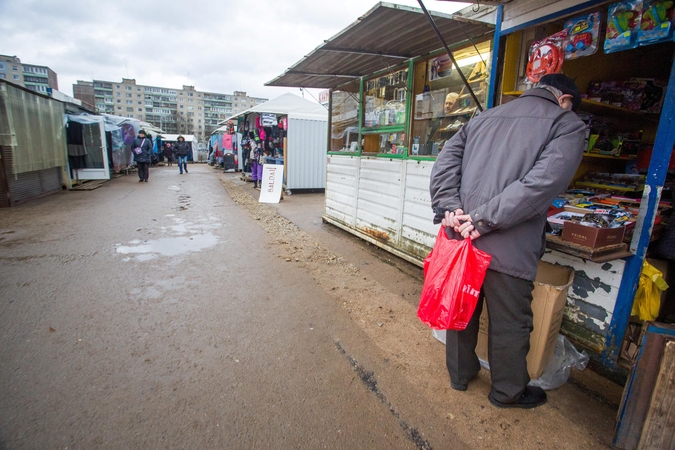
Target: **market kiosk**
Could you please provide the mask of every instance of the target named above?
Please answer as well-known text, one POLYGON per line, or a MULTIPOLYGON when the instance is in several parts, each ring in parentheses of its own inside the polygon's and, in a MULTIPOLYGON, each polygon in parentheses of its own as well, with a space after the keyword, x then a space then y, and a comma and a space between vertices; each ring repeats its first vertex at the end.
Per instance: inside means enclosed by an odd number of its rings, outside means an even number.
MULTIPOLYGON (((493 74, 501 77, 496 84, 495 104, 512 101, 543 73, 544 69, 564 73, 573 78, 585 97, 578 113, 589 127, 586 152, 571 187, 575 189, 558 199, 564 218, 585 214, 599 207, 613 213, 619 209, 632 212, 626 223, 624 238, 612 243, 588 241, 588 237, 577 234, 578 240, 549 235, 546 261, 573 266, 577 273, 574 289, 570 291, 563 329, 589 348, 600 354, 602 363, 610 368, 618 364, 640 275, 650 242, 657 239, 661 221, 670 205, 661 199, 675 135, 672 124, 673 95, 666 92, 668 85, 672 85, 673 44, 672 31, 660 39, 652 37, 639 41, 646 25, 640 26, 638 13, 650 15, 649 2, 557 2, 556 11, 544 8, 529 15, 519 15, 508 5, 501 6, 496 41, 503 52, 503 63, 493 66, 493 74)), ((579 228, 583 234, 588 228, 579 228)))
POLYGON ((498 7, 495 46, 503 58, 493 66, 492 75, 501 77, 493 84, 495 104, 513 101, 542 73, 560 71, 573 78, 584 95, 579 115, 588 125, 586 152, 569 191, 560 196, 556 204, 565 220, 558 221, 562 228, 562 236, 549 235, 545 260, 573 267, 577 271, 573 288, 569 291, 563 331, 595 353, 596 362, 613 371, 633 367, 619 413, 615 446, 624 448, 661 448, 656 442, 663 438, 672 439, 672 421, 667 425, 662 412, 673 407, 673 386, 663 383, 673 359, 669 354, 667 342, 675 336, 672 325, 655 326, 643 321, 664 317, 663 309, 672 308, 672 296, 651 303, 652 311, 639 311, 639 318, 635 317, 636 292, 657 277, 640 276, 649 269, 644 265, 646 258, 655 255, 672 261, 675 255, 656 251, 663 225, 670 213, 672 197, 672 152, 675 141, 675 96, 672 91, 675 84, 673 31, 675 12, 672 2, 646 1, 615 2, 591 1, 532 2, 526 9, 516 1, 498 7), (605 215, 612 219, 624 214, 625 226, 616 229, 580 227, 573 215, 588 217, 605 215), (611 242, 600 239, 617 233, 611 242))

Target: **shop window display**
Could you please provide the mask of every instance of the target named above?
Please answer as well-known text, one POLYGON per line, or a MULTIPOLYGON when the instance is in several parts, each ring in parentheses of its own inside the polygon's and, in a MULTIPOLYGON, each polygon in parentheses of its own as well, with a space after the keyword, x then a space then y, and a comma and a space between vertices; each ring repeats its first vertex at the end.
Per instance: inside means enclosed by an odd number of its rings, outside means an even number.
POLYGON ((399 132, 395 133, 368 134, 363 136, 363 153, 371 153, 397 155, 402 155, 407 152, 406 141, 406 134, 403 132, 399 132))
POLYGON ((330 151, 335 152, 356 152, 359 150, 358 145, 359 127, 358 129, 358 110, 360 101, 359 96, 359 82, 355 81, 332 92, 331 127, 331 136, 330 151))
MULTIPOLYGON (((473 115, 477 109, 476 105, 456 70, 446 54, 416 63, 415 74, 412 135, 410 152, 411 156, 437 156, 446 141, 452 137, 473 115)), ((474 92, 484 107, 486 97, 488 68, 486 63, 490 57, 490 42, 485 42, 454 53, 455 57, 464 75, 469 82, 474 92)))
POLYGON ((398 71, 365 81, 364 86, 364 115, 363 128, 374 128, 388 126, 401 126, 405 125, 406 119, 406 93, 408 77, 408 69, 403 69, 398 71))

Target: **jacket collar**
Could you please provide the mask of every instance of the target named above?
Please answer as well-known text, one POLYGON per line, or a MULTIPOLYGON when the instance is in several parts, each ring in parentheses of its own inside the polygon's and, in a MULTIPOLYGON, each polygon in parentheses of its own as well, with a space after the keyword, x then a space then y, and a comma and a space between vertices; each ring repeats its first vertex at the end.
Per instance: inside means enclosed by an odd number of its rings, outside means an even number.
POLYGON ((527 97, 532 96, 542 98, 552 102, 559 106, 558 100, 553 93, 546 89, 542 88, 535 87, 524 92, 520 97, 527 97))

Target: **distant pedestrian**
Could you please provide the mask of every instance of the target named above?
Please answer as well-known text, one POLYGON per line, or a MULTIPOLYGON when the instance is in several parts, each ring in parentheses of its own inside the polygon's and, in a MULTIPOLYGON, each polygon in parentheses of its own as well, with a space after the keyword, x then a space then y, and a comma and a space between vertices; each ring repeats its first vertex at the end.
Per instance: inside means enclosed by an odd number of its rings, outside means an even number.
POLYGON ((179 170, 181 175, 185 170, 185 173, 188 173, 187 166, 188 157, 190 153, 191 148, 191 144, 185 141, 184 137, 182 135, 177 137, 177 142, 173 149, 178 161, 179 170))
POLYGON ((261 149, 260 144, 254 141, 251 141, 251 155, 250 153, 252 179, 254 184, 254 188, 258 188, 258 184, 262 182, 262 165, 260 164, 260 160, 262 153, 261 149))
POLYGON ((267 158, 270 154, 269 150, 265 150, 258 153, 260 153, 258 159, 258 184, 257 189, 260 190, 262 186, 262 180, 263 166, 268 163, 267 162, 267 158))
POLYGON ((152 143, 150 139, 146 137, 145 131, 141 129, 132 144, 132 147, 134 155, 134 159, 137 164, 138 170, 139 182, 148 182, 149 174, 149 167, 152 160, 152 143))
POLYGON ((172 166, 173 160, 173 149, 171 143, 167 143, 164 147, 164 155, 167 160, 167 162, 168 166, 172 166))

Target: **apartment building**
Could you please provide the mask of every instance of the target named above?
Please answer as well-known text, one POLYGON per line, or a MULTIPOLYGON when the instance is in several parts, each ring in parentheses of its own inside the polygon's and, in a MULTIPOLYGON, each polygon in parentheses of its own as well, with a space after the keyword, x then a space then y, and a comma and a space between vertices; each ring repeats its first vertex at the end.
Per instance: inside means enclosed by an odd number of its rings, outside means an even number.
POLYGON ((220 121, 234 114, 266 101, 267 99, 247 96, 246 92, 237 91, 232 94, 226 94, 197 91, 194 86, 185 85, 178 89, 136 84, 135 79, 123 79, 121 83, 99 80, 87 81, 79 80, 73 87, 74 96, 84 102, 94 104, 99 112, 135 118, 151 123, 168 133, 194 134, 199 140, 205 140, 217 128, 220 121))
POLYGON ((58 78, 56 73, 47 66, 42 66, 22 63, 20 59, 16 56, 0 55, 0 79, 4 79, 21 86, 46 95, 52 90, 58 90, 58 78))

